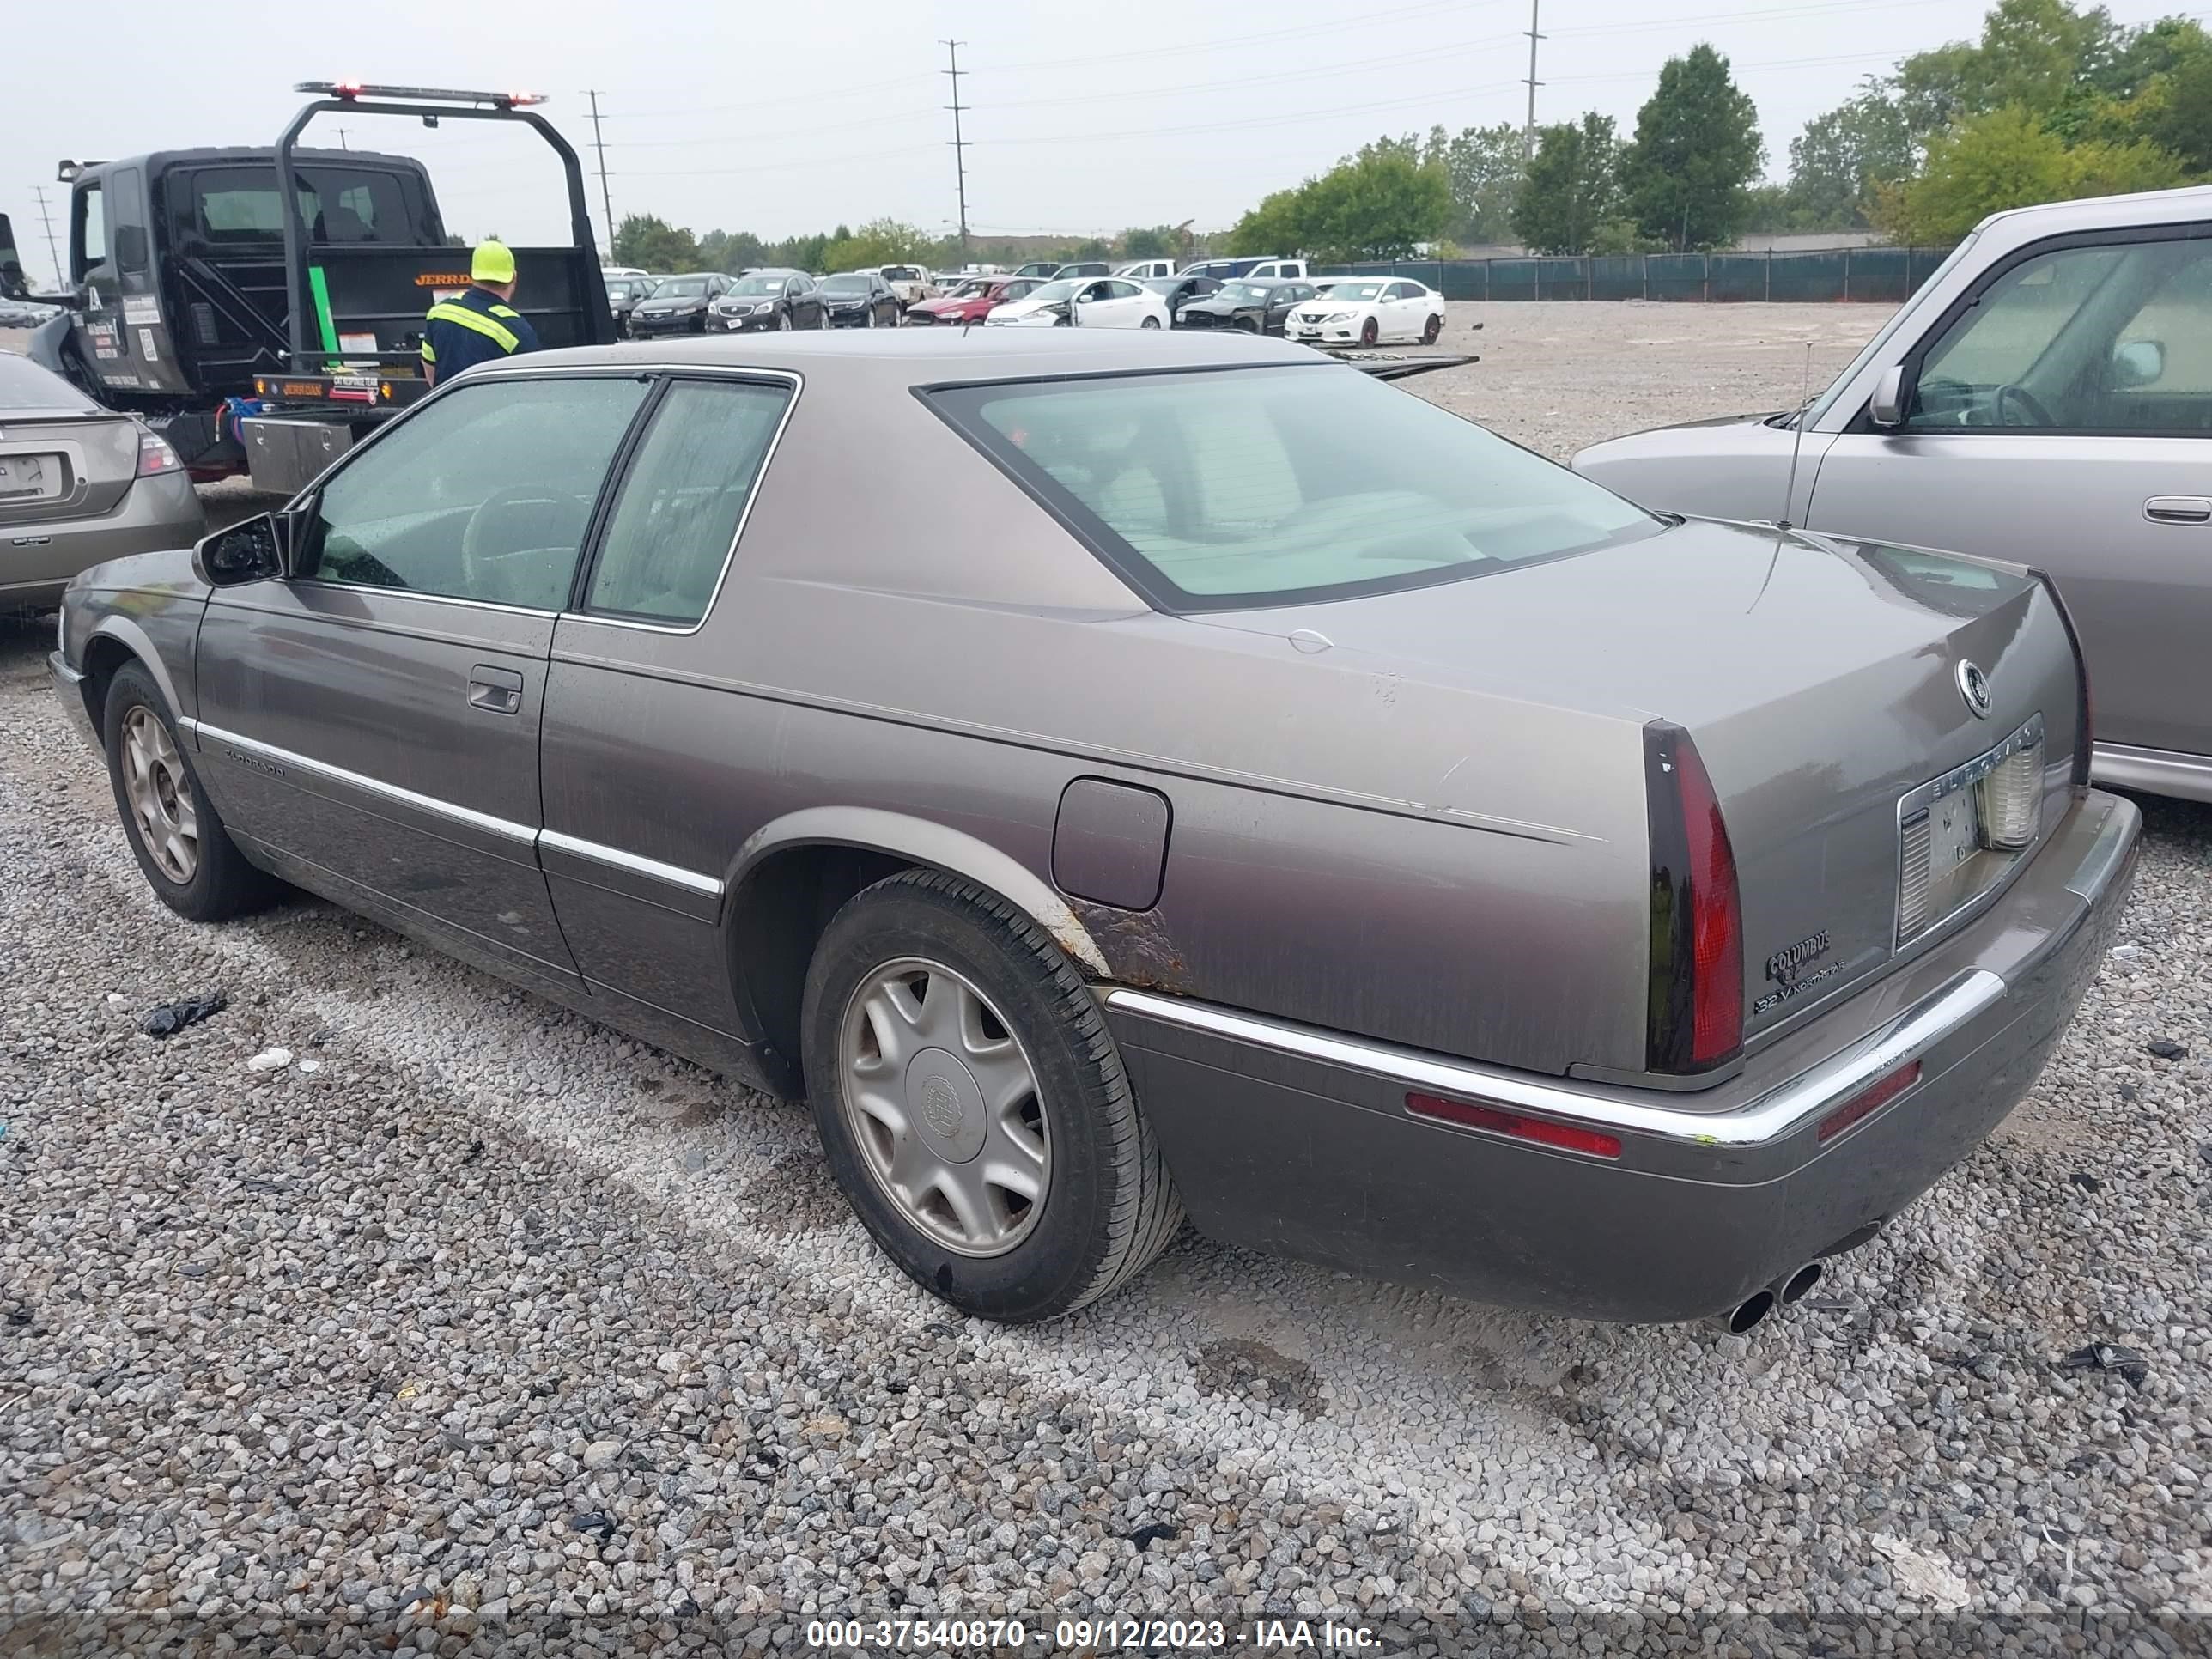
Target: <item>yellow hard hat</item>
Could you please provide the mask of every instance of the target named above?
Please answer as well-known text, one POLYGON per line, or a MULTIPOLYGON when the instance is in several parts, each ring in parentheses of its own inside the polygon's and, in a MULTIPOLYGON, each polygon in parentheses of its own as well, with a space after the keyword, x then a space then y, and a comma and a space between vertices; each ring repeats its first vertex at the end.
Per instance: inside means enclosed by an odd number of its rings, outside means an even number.
POLYGON ((497 241, 486 241, 477 246, 473 252, 471 270, 471 280, 475 282, 506 284, 516 279, 516 264, 510 248, 497 241))

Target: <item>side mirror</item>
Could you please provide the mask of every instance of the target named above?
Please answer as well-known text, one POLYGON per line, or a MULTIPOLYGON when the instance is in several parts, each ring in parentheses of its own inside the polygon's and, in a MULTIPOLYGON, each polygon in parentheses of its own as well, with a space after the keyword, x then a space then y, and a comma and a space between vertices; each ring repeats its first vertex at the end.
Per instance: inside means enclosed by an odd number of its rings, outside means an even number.
POLYGON ((2162 379, 2166 365, 2166 349, 2162 343, 2154 341, 2136 341, 2118 347, 2113 353, 2111 380, 2114 390, 2132 390, 2149 386, 2162 379))
POLYGON ((1893 430, 1905 423, 1909 392, 1905 368, 1902 364, 1892 366, 1883 373, 1869 401, 1869 413, 1870 421, 1877 428, 1893 430))
POLYGON ((210 534, 194 546, 194 570, 210 586, 220 587, 281 579, 286 573, 286 550, 289 539, 289 525, 276 514, 262 514, 210 534))

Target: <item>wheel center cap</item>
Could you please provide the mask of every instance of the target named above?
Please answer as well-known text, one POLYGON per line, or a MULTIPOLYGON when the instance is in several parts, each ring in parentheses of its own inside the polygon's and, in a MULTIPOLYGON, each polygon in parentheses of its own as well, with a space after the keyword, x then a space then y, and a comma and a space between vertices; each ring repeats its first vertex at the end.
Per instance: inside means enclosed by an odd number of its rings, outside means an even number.
POLYGON ((932 1047, 915 1054, 905 1073, 905 1092, 917 1133, 932 1152, 948 1163, 966 1163, 979 1155, 986 1137, 985 1106, 979 1087, 966 1066, 949 1051, 932 1047))

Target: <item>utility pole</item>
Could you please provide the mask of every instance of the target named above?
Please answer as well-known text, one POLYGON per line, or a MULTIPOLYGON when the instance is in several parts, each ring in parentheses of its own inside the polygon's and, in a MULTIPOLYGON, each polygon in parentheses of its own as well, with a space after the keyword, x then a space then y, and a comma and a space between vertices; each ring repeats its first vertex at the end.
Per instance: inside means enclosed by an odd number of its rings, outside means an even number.
POLYGON ((56 292, 65 290, 67 279, 59 258, 44 190, 34 185, 34 193, 40 212, 52 264, 55 273, 56 292))
POLYGON ((1536 77, 1538 60, 1538 44, 1543 37, 1539 28, 1540 0, 1531 0, 1531 25, 1527 33, 1530 41, 1528 76, 1525 78, 1528 90, 1527 116, 1524 129, 1524 160, 1533 161, 1535 149, 1535 118, 1537 89, 1541 83, 1536 77))
POLYGON ((611 263, 613 259, 616 227, 612 214, 605 161, 598 89, 589 89, 586 94, 591 101, 591 116, 594 131, 593 144, 597 154, 607 238, 607 258, 611 263))
POLYGON ((958 198, 960 245, 964 255, 969 249, 969 234, 965 192, 964 161, 965 144, 961 119, 963 108, 959 98, 959 79, 962 73, 957 65, 957 48, 962 43, 954 40, 945 40, 940 42, 947 46, 950 67, 945 72, 951 78, 952 102, 947 106, 952 114, 955 137, 951 143, 956 152, 956 177, 958 198))

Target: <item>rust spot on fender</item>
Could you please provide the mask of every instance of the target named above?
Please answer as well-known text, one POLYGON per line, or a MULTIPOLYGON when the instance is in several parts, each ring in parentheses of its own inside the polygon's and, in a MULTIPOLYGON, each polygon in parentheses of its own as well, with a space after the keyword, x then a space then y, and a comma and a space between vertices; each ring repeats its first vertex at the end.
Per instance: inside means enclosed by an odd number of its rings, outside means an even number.
POLYGON ((1191 994, 1194 989, 1186 962, 1162 924, 1157 910, 1139 913, 1073 898, 1069 904, 1105 958, 1113 981, 1133 988, 1178 994, 1191 994))

